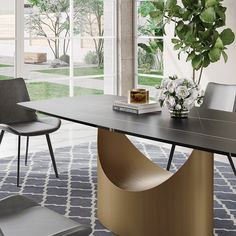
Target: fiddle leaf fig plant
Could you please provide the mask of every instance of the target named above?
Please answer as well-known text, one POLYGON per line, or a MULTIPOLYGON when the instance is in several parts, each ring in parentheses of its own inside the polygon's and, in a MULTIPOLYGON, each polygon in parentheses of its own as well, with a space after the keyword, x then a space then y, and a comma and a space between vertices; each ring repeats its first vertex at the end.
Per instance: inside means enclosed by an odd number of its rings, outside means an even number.
POLYGON ((179 60, 182 53, 186 54, 186 61, 191 61, 193 72, 193 81, 199 84, 202 76, 202 71, 212 63, 219 61, 223 57, 224 61, 227 62, 228 57, 226 53, 227 46, 233 43, 235 36, 230 28, 225 28, 226 18, 226 8, 222 4, 223 0, 178 0, 155 0, 153 3, 155 9, 149 13, 151 18, 155 19, 158 24, 162 22, 163 31, 165 34, 165 26, 171 22, 175 23, 174 36, 171 41, 174 45, 174 49, 178 51, 179 60), (199 71, 199 76, 196 76, 196 71, 199 71))

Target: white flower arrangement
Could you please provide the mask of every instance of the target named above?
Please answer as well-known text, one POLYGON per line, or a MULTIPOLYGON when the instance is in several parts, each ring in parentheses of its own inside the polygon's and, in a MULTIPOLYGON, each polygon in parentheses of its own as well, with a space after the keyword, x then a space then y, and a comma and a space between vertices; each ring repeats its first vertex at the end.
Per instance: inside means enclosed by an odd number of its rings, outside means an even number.
POLYGON ((160 103, 161 106, 167 106, 169 110, 174 110, 181 111, 188 110, 188 111, 195 106, 195 103, 201 105, 203 98, 204 92, 200 89, 198 85, 191 80, 187 79, 178 78, 177 76, 173 76, 166 79, 163 79, 160 87, 161 91, 158 99, 160 103))

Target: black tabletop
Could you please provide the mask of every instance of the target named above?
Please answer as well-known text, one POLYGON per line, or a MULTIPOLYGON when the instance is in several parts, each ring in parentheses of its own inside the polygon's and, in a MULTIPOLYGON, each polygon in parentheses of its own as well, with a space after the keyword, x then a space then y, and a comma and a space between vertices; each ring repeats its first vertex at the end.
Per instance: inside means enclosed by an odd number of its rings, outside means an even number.
POLYGON ((37 101, 20 103, 23 107, 63 119, 78 123, 95 127, 105 128, 114 131, 136 136, 158 141, 175 144, 182 146, 223 154, 231 153, 236 155, 236 113, 227 112, 212 110, 206 110, 199 108, 192 109, 188 119, 172 119, 166 109, 160 112, 139 115, 112 110, 112 105, 115 100, 121 100, 125 98, 109 95, 102 95, 100 96, 84 96, 69 98, 61 98, 50 100, 37 101))

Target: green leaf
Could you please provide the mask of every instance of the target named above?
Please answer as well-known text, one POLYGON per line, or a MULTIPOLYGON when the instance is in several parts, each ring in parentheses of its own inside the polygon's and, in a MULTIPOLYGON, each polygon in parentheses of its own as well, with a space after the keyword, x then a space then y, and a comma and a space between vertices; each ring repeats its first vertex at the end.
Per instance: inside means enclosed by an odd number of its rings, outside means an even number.
POLYGON ((160 41, 156 43, 158 48, 159 48, 162 53, 164 48, 163 42, 164 41, 160 41))
POLYGON ((161 11, 157 10, 155 11, 151 11, 149 14, 151 18, 158 18, 163 16, 163 13, 161 11))
POLYGON ((207 54, 205 55, 204 56, 203 65, 201 65, 205 68, 209 66, 210 62, 210 60, 208 54, 207 54))
POLYGON ((167 0, 166 3, 166 8, 167 10, 171 9, 177 4, 177 0, 167 0))
POLYGON ((226 8, 221 6, 218 6, 216 9, 216 13, 225 24, 226 17, 226 13, 225 15, 226 8))
POLYGON ((206 0, 205 5, 206 8, 215 6, 218 2, 217 0, 206 0))
POLYGON ((235 35, 231 29, 227 28, 228 29, 225 29, 221 32, 220 37, 224 45, 229 45, 233 43, 235 39, 235 35))
POLYGON ((173 44, 176 44, 182 41, 178 40, 180 39, 173 38, 171 40, 173 44))
POLYGON ((220 37, 217 38, 219 39, 217 39, 214 47, 216 48, 223 49, 224 47, 224 45, 220 37))
POLYGON ((158 47, 157 43, 154 41, 150 41, 149 44, 152 49, 156 50, 158 47))
POLYGON ((165 6, 164 1, 165 0, 155 0, 157 1, 153 2, 153 6, 154 4, 155 6, 158 10, 163 11, 164 9, 164 4, 165 6))
POLYGON ((213 7, 208 7, 210 8, 207 8, 201 13, 200 18, 202 22, 207 23, 214 23, 214 22, 216 18, 216 13, 213 7))
POLYGON ((187 8, 190 4, 190 0, 182 0, 182 2, 185 8, 187 8))
POLYGON ((174 47, 174 50, 177 50, 181 48, 182 47, 182 43, 178 44, 177 43, 174 47))
POLYGON ((184 25, 183 21, 179 21, 176 27, 177 32, 178 31, 181 31, 183 29, 184 25))
POLYGON ((215 62, 219 60, 220 60, 222 50, 221 50, 218 48, 214 48, 210 50, 209 55, 208 53, 211 62, 215 62))
POLYGON ((228 61, 228 56, 225 51, 222 51, 222 53, 225 63, 228 61))
POLYGON ((148 53, 152 53, 152 51, 150 47, 143 43, 139 43, 138 46, 142 48, 142 49, 148 53))
POLYGON ((200 55, 196 55, 192 60, 192 67, 197 70, 200 69, 200 68, 202 64, 202 56, 200 55))
POLYGON ((181 18, 181 12, 182 10, 180 6, 177 5, 173 7, 171 13, 172 15, 179 18, 180 16, 181 18))
POLYGON ((187 10, 182 13, 182 17, 184 21, 189 20, 190 20, 190 19, 193 14, 193 12, 189 10, 187 10))
POLYGON ((193 50, 188 56, 186 60, 186 62, 192 60, 195 56, 195 54, 193 50))

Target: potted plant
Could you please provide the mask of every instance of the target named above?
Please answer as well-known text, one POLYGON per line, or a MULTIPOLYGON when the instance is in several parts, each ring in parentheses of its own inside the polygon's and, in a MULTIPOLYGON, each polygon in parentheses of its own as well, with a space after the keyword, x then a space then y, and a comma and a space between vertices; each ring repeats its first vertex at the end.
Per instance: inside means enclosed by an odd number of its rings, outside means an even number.
POLYGON ((187 118, 189 113, 189 110, 194 107, 195 103, 201 104, 203 99, 203 92, 197 84, 190 79, 185 79, 179 78, 176 76, 170 76, 169 78, 165 79, 162 80, 161 87, 160 85, 161 92, 159 96, 159 101, 161 106, 166 105, 168 108, 170 112, 171 117, 174 118, 187 118))
POLYGON ((202 76, 203 69, 207 67, 212 63, 219 61, 222 56, 226 63, 228 58, 226 52, 227 46, 233 43, 235 36, 230 28, 225 28, 226 16, 226 8, 222 4, 223 0, 179 0, 177 4, 177 0, 155 0, 152 4, 156 8, 149 12, 149 14, 152 19, 156 21, 157 27, 160 27, 160 22, 163 28, 162 29, 165 35, 165 26, 170 23, 174 23, 174 34, 172 40, 171 40, 174 46, 174 49, 178 51, 178 59, 180 59, 181 54, 186 54, 186 62, 190 61, 193 69, 193 74, 192 79, 195 84, 199 86, 202 76))

